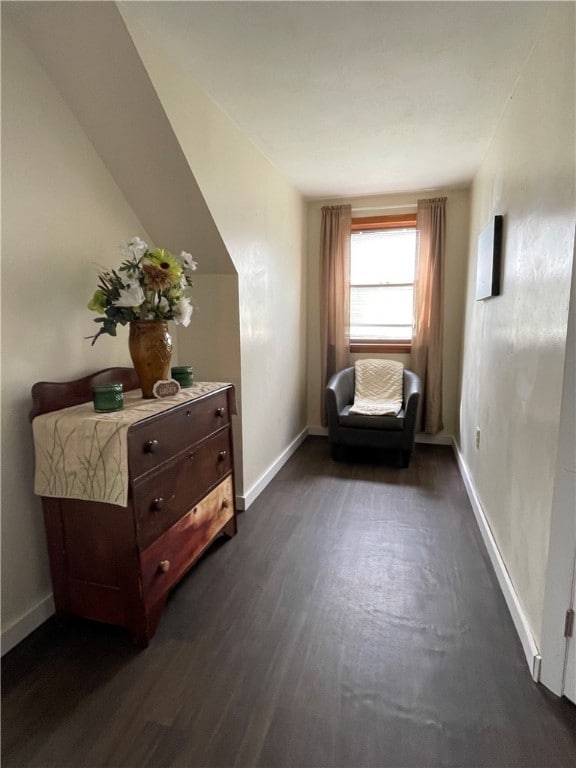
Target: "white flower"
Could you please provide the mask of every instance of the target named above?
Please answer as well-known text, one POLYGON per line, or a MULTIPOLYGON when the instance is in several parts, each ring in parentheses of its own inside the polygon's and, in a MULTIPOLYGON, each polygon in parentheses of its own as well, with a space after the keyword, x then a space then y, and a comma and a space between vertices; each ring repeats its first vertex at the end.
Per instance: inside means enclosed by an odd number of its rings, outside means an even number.
POLYGON ((167 298, 163 296, 162 296, 159 301, 157 306, 159 310, 163 313, 169 312, 170 308, 170 304, 167 298))
POLYGON ((174 308, 174 319, 176 324, 180 324, 186 327, 189 325, 193 311, 193 307, 188 298, 182 297, 174 308))
POLYGON ((144 302, 145 296, 141 286, 136 282, 128 282, 124 288, 125 289, 120 290, 120 294, 118 299, 114 301, 114 305, 118 307, 125 307, 129 308, 138 307, 144 302))
POLYGON ((191 254, 185 251, 181 251, 179 258, 185 270, 191 271, 195 271, 198 265, 191 254))
POLYGON ((117 270, 104 268, 99 272, 97 289, 87 305, 89 310, 105 316, 96 319, 101 324, 98 332, 92 337, 92 343, 103 334, 115 335, 117 326, 140 320, 175 321, 178 325, 189 326, 193 312, 193 307, 188 297, 189 289, 193 287, 193 277, 198 265, 190 253, 182 250, 178 256, 168 250, 161 248, 150 248, 140 237, 135 236, 119 245, 125 257, 117 270))
POLYGON ((133 258, 139 259, 148 249, 148 245, 138 237, 136 236, 131 239, 120 244, 120 248, 123 254, 128 258, 133 258))

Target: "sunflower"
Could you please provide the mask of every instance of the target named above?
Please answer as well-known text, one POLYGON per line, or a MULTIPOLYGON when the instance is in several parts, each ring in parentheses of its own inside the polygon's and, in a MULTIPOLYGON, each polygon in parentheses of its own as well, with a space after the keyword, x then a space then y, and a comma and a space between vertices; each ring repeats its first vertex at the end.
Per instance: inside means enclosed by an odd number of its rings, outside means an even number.
POLYGON ((182 266, 174 256, 168 251, 164 249, 157 248, 147 254, 146 258, 142 261, 142 269, 144 273, 144 282, 146 287, 151 290, 158 292, 162 292, 175 285, 179 285, 182 275, 182 266))
POLYGON ((173 320, 183 325, 188 325, 192 309, 188 291, 192 284, 191 276, 197 265, 190 253, 184 251, 178 256, 162 248, 150 248, 136 235, 121 246, 124 259, 117 270, 105 268, 99 272, 96 290, 88 304, 88 308, 100 315, 93 321, 98 324, 98 331, 91 338, 93 344, 103 334, 116 335, 117 326, 140 320, 173 320))

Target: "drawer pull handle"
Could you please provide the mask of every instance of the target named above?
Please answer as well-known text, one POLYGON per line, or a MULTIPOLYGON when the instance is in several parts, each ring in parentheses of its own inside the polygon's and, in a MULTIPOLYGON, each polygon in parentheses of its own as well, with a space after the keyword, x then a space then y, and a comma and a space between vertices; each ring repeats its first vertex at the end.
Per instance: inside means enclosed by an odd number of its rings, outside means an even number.
POLYGON ((229 507, 229 500, 226 498, 225 497, 222 501, 222 508, 225 509, 229 507))
POLYGON ((187 410, 186 411, 186 416, 189 417, 191 416, 191 410, 189 409, 187 410))
POLYGON ((168 560, 161 560, 158 566, 158 571, 162 573, 165 573, 169 571, 170 567, 170 561, 168 560))
POLYGON ((219 417, 223 417, 225 414, 225 409, 222 407, 216 408, 215 415, 219 417))
POLYGON ((218 461, 222 461, 226 459, 227 453, 225 450, 223 450, 218 453, 218 461))
POLYGON ((161 510, 164 506, 164 500, 163 496, 158 498, 154 499, 152 506, 154 510, 161 510))
POLYGON ((195 454, 196 453, 192 452, 189 454, 189 458, 190 460, 194 460, 195 458, 195 454))
POLYGON ((159 446, 159 442, 157 440, 153 439, 145 443, 144 448, 144 452, 147 453, 154 453, 158 450, 159 446))

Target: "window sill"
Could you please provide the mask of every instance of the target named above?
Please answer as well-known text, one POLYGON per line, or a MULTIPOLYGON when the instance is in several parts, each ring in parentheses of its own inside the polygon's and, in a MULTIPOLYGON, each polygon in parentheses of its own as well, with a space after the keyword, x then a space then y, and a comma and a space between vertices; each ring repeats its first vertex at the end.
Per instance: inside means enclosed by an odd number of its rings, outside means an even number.
POLYGON ((358 341, 350 341, 349 350, 352 353, 402 353, 406 354, 411 352, 411 342, 403 341, 388 341, 384 342, 372 341, 358 341))

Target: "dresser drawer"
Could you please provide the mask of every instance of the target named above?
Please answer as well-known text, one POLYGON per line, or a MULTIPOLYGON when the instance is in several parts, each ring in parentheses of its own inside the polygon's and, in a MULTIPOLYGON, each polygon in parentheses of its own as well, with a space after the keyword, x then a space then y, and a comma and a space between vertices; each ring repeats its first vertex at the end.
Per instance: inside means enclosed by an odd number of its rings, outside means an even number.
POLYGON ((150 606, 163 597, 207 547, 228 521, 234 517, 234 506, 232 477, 228 477, 141 554, 141 562, 143 593, 146 604, 150 606))
POLYGON ((180 452, 229 423, 230 419, 228 404, 227 389, 212 395, 205 396, 143 421, 131 427, 128 433, 128 452, 130 477, 135 479, 154 469, 180 452))
POLYGON ((164 465, 155 473, 148 475, 133 486, 133 500, 136 517, 139 547, 143 550, 178 520, 204 495, 232 470, 230 446, 230 429, 226 427, 208 439, 191 447, 174 460, 164 465))

